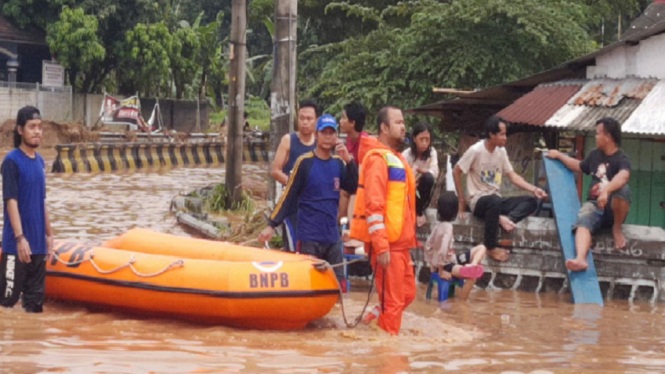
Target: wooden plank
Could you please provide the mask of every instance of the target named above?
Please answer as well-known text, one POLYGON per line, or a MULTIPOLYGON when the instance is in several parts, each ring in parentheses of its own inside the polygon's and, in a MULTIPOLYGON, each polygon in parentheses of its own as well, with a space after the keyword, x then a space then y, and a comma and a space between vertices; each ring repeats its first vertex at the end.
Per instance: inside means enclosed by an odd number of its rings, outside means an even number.
MULTIPOLYGON (((550 195, 553 205, 555 220, 563 254, 565 260, 574 259, 576 254, 574 234, 572 228, 575 222, 581 205, 578 197, 573 172, 566 168, 560 161, 544 158, 545 169, 549 185, 558 187, 551 188, 550 195)), ((591 252, 590 250, 586 259, 589 265, 588 270, 581 272, 572 272, 567 270, 568 277, 574 303, 591 303, 603 305, 603 301, 591 252)))

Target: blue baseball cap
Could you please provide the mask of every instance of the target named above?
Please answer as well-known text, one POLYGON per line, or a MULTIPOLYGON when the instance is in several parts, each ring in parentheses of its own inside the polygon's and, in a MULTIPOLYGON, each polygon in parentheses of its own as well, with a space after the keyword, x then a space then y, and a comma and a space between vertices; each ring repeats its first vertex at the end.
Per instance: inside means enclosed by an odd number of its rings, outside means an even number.
POLYGON ((336 118, 329 114, 323 114, 317 121, 317 131, 321 131, 326 128, 331 128, 337 131, 337 127, 338 129, 336 118))

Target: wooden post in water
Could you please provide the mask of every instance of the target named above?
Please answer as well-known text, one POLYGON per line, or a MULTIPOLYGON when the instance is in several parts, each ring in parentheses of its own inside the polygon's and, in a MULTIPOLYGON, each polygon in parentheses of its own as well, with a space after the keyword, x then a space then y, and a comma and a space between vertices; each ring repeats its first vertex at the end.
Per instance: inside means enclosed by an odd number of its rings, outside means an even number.
POLYGON ((247 25, 246 12, 246 0, 233 0, 232 7, 232 26, 230 44, 229 101, 229 109, 228 116, 229 120, 227 141, 226 172, 225 180, 229 195, 226 206, 230 208, 233 203, 241 200, 242 169, 243 127, 243 119, 245 95, 246 61, 246 29, 247 25))
MULTIPOLYGON (((296 71, 297 10, 297 0, 275 0, 274 64, 272 74, 271 101, 271 122, 269 159, 274 161, 274 155, 282 137, 293 131, 294 126, 296 71)), ((269 185, 269 201, 274 201, 276 196, 276 183, 271 177, 269 185)))

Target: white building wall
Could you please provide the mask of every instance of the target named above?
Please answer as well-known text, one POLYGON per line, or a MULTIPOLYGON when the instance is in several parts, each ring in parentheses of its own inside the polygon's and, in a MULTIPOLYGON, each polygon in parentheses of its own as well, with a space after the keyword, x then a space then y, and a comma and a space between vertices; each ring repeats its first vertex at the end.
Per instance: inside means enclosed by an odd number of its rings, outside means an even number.
POLYGON ((653 77, 661 79, 665 79, 665 33, 642 41, 638 46, 640 47, 636 54, 637 72, 641 77, 653 77))
POLYGON ((597 57, 596 60, 596 66, 591 66, 587 68, 587 78, 590 79, 606 77, 620 79, 630 76, 665 79, 665 34, 661 34, 644 40, 635 46, 622 46, 597 57))

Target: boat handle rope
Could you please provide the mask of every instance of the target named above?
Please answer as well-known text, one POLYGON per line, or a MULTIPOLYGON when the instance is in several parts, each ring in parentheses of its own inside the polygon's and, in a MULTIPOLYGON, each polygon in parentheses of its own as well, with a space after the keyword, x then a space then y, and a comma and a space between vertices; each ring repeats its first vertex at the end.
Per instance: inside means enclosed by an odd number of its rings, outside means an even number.
MULTIPOLYGON (((374 284, 376 272, 375 270, 372 274, 371 285, 368 293, 366 302, 361 312, 353 321, 349 323, 344 306, 343 297, 343 291, 340 284, 338 287, 339 291, 339 302, 341 307, 343 319, 345 324, 348 328, 354 328, 361 322, 362 318, 366 311, 371 299, 371 296, 374 290, 374 284)), ((318 270, 323 272, 328 269, 333 269, 338 267, 343 266, 362 261, 366 261, 366 259, 355 259, 350 261, 343 261, 342 263, 331 265, 325 260, 320 260, 313 262, 313 266, 318 270)))
POLYGON ((186 264, 182 258, 172 262, 163 269, 153 273, 141 273, 133 265, 136 261, 136 260, 133 254, 127 263, 110 270, 103 270, 94 262, 94 251, 91 251, 89 258, 73 262, 69 262, 62 260, 54 251, 53 255, 57 261, 69 266, 76 266, 89 261, 96 271, 104 275, 111 274, 129 267, 135 275, 146 278, 153 277, 163 274, 172 269, 182 267, 186 264))

